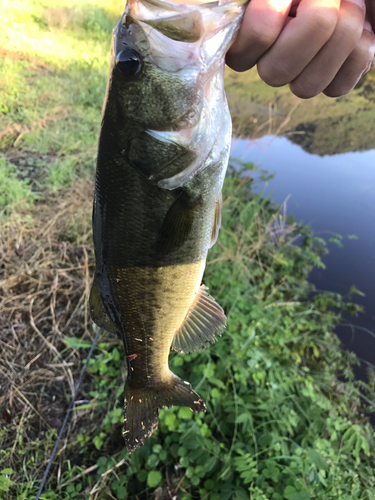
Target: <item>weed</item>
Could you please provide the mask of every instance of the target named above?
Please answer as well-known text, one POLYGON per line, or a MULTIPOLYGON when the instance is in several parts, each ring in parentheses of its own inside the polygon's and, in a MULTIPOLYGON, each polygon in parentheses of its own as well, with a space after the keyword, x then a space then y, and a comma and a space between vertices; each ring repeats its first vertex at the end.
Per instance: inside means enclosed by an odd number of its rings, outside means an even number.
POLYGON ((0 493, 3 492, 8 492, 10 488, 13 484, 13 481, 8 477, 11 475, 15 473, 12 469, 8 468, 0 471, 0 493))
POLYGON ((0 209, 1 209, 9 205, 16 204, 22 202, 26 203, 31 201, 35 196, 32 192, 27 180, 18 177, 16 169, 14 165, 7 162, 5 158, 0 156, 0 209))
POLYGON ((57 189, 70 186, 76 178, 76 162, 74 158, 69 158, 64 161, 62 161, 59 159, 51 166, 48 179, 46 185, 52 188, 57 189))

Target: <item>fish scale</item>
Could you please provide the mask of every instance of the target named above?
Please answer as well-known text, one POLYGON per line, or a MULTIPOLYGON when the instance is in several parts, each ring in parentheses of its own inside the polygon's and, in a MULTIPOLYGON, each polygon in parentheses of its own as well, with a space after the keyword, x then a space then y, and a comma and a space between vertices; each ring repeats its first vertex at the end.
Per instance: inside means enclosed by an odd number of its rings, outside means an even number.
POLYGON ((142 444, 156 427, 160 407, 187 406, 194 411, 205 411, 205 404, 187 383, 178 378, 169 369, 168 358, 171 347, 182 352, 192 352, 210 346, 221 335, 226 325, 225 312, 208 293, 202 281, 208 249, 215 243, 221 220, 221 192, 228 161, 231 136, 231 121, 223 87, 224 55, 234 37, 244 9, 243 2, 231 2, 224 5, 184 5, 162 0, 129 0, 124 14, 113 33, 110 70, 103 110, 97 162, 93 217, 93 226, 96 267, 90 298, 91 317, 101 327, 119 335, 123 340, 128 371, 124 392, 124 432, 125 444, 130 452, 142 444))

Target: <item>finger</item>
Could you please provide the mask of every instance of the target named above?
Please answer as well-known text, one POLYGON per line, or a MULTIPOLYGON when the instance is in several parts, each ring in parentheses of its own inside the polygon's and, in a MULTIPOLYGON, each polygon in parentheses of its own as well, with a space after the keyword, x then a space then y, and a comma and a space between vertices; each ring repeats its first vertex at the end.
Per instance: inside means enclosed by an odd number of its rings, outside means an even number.
POLYGON ((296 17, 292 18, 281 33, 277 41, 263 57, 258 61, 258 73, 263 80, 270 85, 277 87, 290 83, 299 75, 331 37, 336 27, 339 17, 340 0, 302 0, 297 9, 296 17))
POLYGON ((258 60, 273 44, 282 30, 292 2, 292 0, 251 0, 246 10, 239 32, 235 41, 228 52, 226 58, 226 62, 228 66, 237 71, 244 71, 249 69, 255 65, 258 60))
POLYGON ((345 0, 342 0, 339 15, 339 19, 333 35, 319 52, 296 79, 290 85, 291 91, 297 96, 301 98, 310 98, 316 96, 326 88, 333 80, 341 67, 355 48, 362 35, 365 15, 365 8, 362 1, 357 2, 345 0))
POLYGON ((375 51, 375 36, 370 25, 366 22, 365 27, 361 38, 353 52, 352 52, 328 87, 324 90, 324 94, 330 97, 337 97, 349 93, 355 86, 363 74, 370 70, 372 65, 374 65, 375 51))

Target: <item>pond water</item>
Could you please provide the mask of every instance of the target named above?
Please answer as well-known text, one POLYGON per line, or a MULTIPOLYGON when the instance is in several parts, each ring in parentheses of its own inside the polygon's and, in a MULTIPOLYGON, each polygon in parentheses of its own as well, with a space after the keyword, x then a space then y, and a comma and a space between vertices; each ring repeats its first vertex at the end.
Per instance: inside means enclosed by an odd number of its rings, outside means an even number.
POLYGON ((268 183, 266 191, 277 204, 281 204, 287 199, 287 215, 293 214, 296 220, 301 220, 312 227, 316 235, 328 239, 332 233, 339 233, 345 237, 355 234, 358 239, 343 239, 343 249, 329 243, 329 254, 323 257, 326 269, 314 269, 310 276, 310 281, 314 283, 317 289, 332 291, 345 295, 353 284, 364 293, 364 297, 356 295, 353 300, 365 307, 365 313, 355 317, 344 317, 343 322, 337 329, 337 333, 345 346, 355 352, 363 362, 361 368, 355 371, 360 378, 365 377, 366 362, 375 365, 375 150, 340 154, 324 157, 308 153, 285 137, 265 136, 258 140, 233 139, 231 157, 256 164, 276 176, 268 183))

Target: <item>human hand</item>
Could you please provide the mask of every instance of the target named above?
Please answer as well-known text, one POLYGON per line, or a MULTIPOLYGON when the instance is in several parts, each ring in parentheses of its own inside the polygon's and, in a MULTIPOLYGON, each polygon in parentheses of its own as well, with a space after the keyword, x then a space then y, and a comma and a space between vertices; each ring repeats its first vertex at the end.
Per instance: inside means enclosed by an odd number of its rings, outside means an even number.
POLYGON ((375 51, 375 10, 373 0, 368 0, 368 20, 365 20, 366 7, 363 0, 251 0, 248 6, 238 35, 227 55, 226 61, 229 67, 237 71, 245 71, 257 64, 259 76, 269 85, 277 87, 289 84, 292 92, 300 98, 310 98, 322 92, 331 97, 343 95, 352 90, 362 75, 368 71, 374 63, 375 51))

